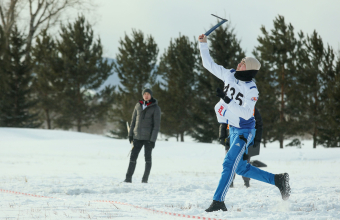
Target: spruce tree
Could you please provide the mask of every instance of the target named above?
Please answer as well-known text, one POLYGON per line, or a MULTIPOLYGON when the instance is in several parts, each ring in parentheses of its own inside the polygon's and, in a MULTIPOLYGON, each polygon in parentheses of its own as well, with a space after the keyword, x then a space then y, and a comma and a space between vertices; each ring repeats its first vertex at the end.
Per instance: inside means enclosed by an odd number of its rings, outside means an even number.
MULTIPOLYGON (((319 124, 318 128, 319 132, 318 139, 317 143, 322 145, 326 147, 340 147, 340 135, 339 137, 340 129, 340 84, 340 52, 339 50, 337 59, 334 66, 332 68, 328 68, 324 70, 326 74, 328 83, 326 90, 326 94, 324 112, 322 116, 322 123, 319 124)), ((331 55, 327 55, 329 56, 325 56, 325 60, 326 66, 330 67, 331 62, 329 62, 335 58, 331 55)), ((330 46, 327 46, 327 51, 331 50, 330 46)))
POLYGON ((276 127, 279 120, 279 115, 277 114, 279 103, 279 101, 275 95, 273 95, 275 90, 275 85, 272 78, 273 74, 269 67, 268 62, 264 61, 258 51, 253 50, 253 55, 260 61, 261 65, 260 70, 256 76, 256 85, 258 89, 259 93, 259 98, 256 104, 256 107, 259 111, 261 115, 263 123, 262 143, 266 148, 266 144, 274 141, 276 136, 275 133, 276 127))
POLYGON ((60 38, 57 42, 57 46, 61 61, 61 68, 59 82, 63 87, 57 98, 59 107, 56 109, 59 116, 55 121, 57 126, 63 128, 67 129, 75 127, 80 132, 83 126, 89 126, 103 117, 110 108, 113 102, 114 87, 107 87, 99 93, 98 89, 112 73, 112 65, 102 57, 103 51, 100 38, 95 40, 91 25, 86 21, 84 16, 79 16, 76 21, 65 26, 61 26, 60 38))
POLYGON ((37 107, 38 109, 42 110, 46 124, 48 129, 52 129, 52 123, 56 115, 56 111, 59 107, 59 102, 57 99, 58 93, 62 92, 62 85, 58 85, 61 81, 59 72, 61 71, 61 61, 58 55, 58 52, 56 48, 56 44, 52 37, 47 34, 47 30, 43 30, 39 36, 37 37, 35 46, 32 50, 32 57, 34 65, 33 68, 34 73, 34 77, 33 86, 35 94, 39 101, 37 107))
POLYGON ((4 60, 4 55, 7 47, 6 46, 6 37, 2 26, 0 25, 0 95, 4 92, 6 87, 7 87, 7 76, 4 71, 1 71, 2 70, 1 67, 4 67, 5 63, 6 64, 4 60))
POLYGON ((299 88, 295 93, 300 95, 300 103, 296 103, 296 105, 302 105, 301 109, 302 113, 299 118, 299 122, 303 128, 304 132, 313 136, 313 148, 316 148, 319 134, 319 126, 324 123, 324 116, 327 100, 328 99, 327 95, 328 87, 333 83, 329 79, 327 71, 329 70, 333 71, 334 54, 332 48, 326 49, 320 36, 319 36, 315 30, 304 42, 305 47, 304 50, 299 50, 299 57, 298 67, 299 71, 297 76, 299 81, 299 88), (330 60, 326 59, 330 58, 330 60))
MULTIPOLYGON (((198 99, 194 102, 195 107, 193 111, 193 115, 195 123, 193 131, 191 135, 197 141, 210 143, 218 138, 218 129, 219 125, 216 119, 214 108, 219 99, 216 95, 216 88, 224 88, 224 83, 203 67, 200 59, 199 63, 200 69, 198 77, 198 84, 195 93, 198 99)), ((227 25, 219 27, 208 37, 208 41, 210 48, 210 53, 214 61, 218 64, 223 66, 228 69, 236 68, 241 59, 245 57, 245 53, 240 46, 240 40, 238 40, 234 31, 229 22, 227 25)))
POLYGON ((195 99, 196 83, 198 71, 198 60, 199 52, 197 46, 197 42, 191 42, 188 37, 179 35, 179 38, 171 39, 169 47, 165 51, 161 58, 158 70, 158 74, 162 76, 163 82, 158 86, 159 94, 159 103, 162 108, 162 121, 161 132, 166 135, 171 136, 179 137, 182 142, 184 141, 184 135, 192 130, 196 123, 193 119, 193 114, 195 99))
POLYGON ((258 37, 258 41, 260 45, 256 47, 256 49, 262 58, 260 62, 268 64, 267 65, 272 74, 270 84, 274 87, 273 94, 279 101, 279 106, 272 106, 272 108, 277 109, 277 113, 279 116, 279 120, 273 128, 276 129, 272 132, 275 136, 272 140, 278 140, 280 144, 280 148, 283 148, 283 142, 285 138, 291 135, 296 134, 296 130, 293 129, 298 120, 290 110, 293 109, 293 103, 288 101, 295 99, 294 98, 296 87, 296 62, 297 52, 299 48, 297 43, 299 43, 294 34, 294 27, 290 24, 286 24, 284 17, 279 15, 274 21, 274 29, 269 33, 264 26, 261 27, 261 31, 263 35, 258 37))
POLYGON ((19 32, 17 27, 15 26, 8 39, 8 44, 1 44, 1 58, 0 75, 5 79, 4 84, 4 88, 1 89, 0 98, 0 126, 7 127, 34 128, 38 127, 42 124, 38 120, 38 113, 34 113, 32 110, 38 102, 32 97, 32 90, 31 86, 32 80, 31 71, 32 63, 25 62, 24 59, 26 53, 25 48, 25 38, 22 33, 19 32))
MULTIPOLYGON (((125 34, 125 37, 119 41, 120 46, 118 47, 119 52, 116 57, 116 61, 114 64, 114 69, 118 74, 120 80, 120 84, 118 88, 117 100, 111 112, 111 118, 116 124, 116 129, 111 132, 114 137, 119 138, 127 138, 128 133, 126 127, 126 122, 130 122, 133 110, 138 100, 142 99, 142 92, 145 87, 150 87, 154 84, 156 75, 155 74, 157 58, 158 52, 159 52, 158 47, 154 39, 151 35, 145 36, 142 31, 138 31, 133 29, 131 37, 125 34)), ((154 94, 158 97, 157 93, 154 94)))

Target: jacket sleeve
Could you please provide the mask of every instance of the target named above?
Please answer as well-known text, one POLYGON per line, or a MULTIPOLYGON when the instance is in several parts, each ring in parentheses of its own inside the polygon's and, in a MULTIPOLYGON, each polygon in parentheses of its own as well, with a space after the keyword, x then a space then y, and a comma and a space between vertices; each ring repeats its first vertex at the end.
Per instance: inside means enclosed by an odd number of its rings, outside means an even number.
POLYGON ((136 121, 137 111, 135 106, 132 116, 132 118, 129 130, 128 136, 133 136, 133 131, 135 127, 136 121))
POLYGON ((222 66, 215 63, 212 59, 209 53, 208 44, 206 43, 199 43, 200 47, 200 52, 202 59, 203 66, 210 72, 218 78, 224 81, 225 81, 225 74, 228 74, 228 70, 226 69, 222 66))
POLYGON ((255 123, 256 134, 254 140, 254 142, 256 142, 260 143, 262 138, 263 124, 261 115, 256 107, 255 108, 255 115, 256 125, 255 123))
POLYGON ((241 107, 239 104, 239 100, 231 100, 229 104, 228 103, 228 107, 232 113, 233 113, 239 117, 240 117, 246 120, 250 119, 253 116, 254 112, 255 105, 258 97, 258 91, 256 90, 251 91, 247 93, 244 99, 244 103, 242 103, 241 107))
POLYGON ((159 106, 158 105, 154 113, 153 118, 153 127, 151 136, 150 141, 155 142, 156 142, 159 130, 160 130, 161 116, 161 110, 159 106))

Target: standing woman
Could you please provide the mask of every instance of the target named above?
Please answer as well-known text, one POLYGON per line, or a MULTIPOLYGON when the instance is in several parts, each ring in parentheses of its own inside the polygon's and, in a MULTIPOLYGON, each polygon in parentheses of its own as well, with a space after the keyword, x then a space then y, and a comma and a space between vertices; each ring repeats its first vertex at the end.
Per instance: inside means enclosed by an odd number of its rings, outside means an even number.
POLYGON ((155 144, 160 127, 161 115, 161 110, 156 99, 153 98, 153 94, 151 89, 144 89, 142 93, 143 99, 139 101, 136 105, 132 115, 132 119, 129 131, 129 143, 133 142, 133 148, 131 152, 130 160, 129 165, 124 182, 132 183, 132 176, 134 172, 136 166, 136 162, 139 154, 144 145, 145 169, 144 174, 142 179, 142 183, 147 183, 149 176, 152 164, 152 151, 155 146, 155 144))

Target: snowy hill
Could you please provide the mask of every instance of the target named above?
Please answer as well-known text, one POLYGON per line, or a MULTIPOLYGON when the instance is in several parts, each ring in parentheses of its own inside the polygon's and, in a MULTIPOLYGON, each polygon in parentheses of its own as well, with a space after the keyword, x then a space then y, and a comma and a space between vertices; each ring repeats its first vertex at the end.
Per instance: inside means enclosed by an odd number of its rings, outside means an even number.
POLYGON ((292 194, 288 201, 282 201, 277 187, 253 180, 250 181, 251 188, 245 188, 241 177, 237 176, 234 183, 235 187, 230 189, 226 197, 227 212, 204 213, 204 211, 210 204, 220 176, 225 150, 217 144, 185 143, 158 141, 154 150, 152 169, 148 184, 141 183, 144 167, 144 152, 140 153, 132 184, 123 183, 129 160, 128 155, 131 147, 127 140, 117 140, 95 135, 73 132, 32 129, 0 128, 0 200, 0 219, 106 219, 185 219, 161 214, 156 211, 164 211, 186 215, 220 219, 340 219, 340 171, 340 149, 328 149, 321 147, 312 150, 312 141, 303 141, 304 145, 301 149, 295 148, 279 149, 278 143, 273 143, 261 149, 261 155, 253 158, 265 163, 269 166, 263 169, 273 173, 289 172, 291 180, 292 194), (101 202, 96 200, 107 200, 126 203, 125 205, 101 202), (152 209, 152 211, 134 207, 135 206, 152 209), (54 198, 35 197, 34 195, 45 196, 54 198), (10 194, 2 190, 12 190, 10 194), (28 193, 33 195, 23 195, 18 193, 28 193))

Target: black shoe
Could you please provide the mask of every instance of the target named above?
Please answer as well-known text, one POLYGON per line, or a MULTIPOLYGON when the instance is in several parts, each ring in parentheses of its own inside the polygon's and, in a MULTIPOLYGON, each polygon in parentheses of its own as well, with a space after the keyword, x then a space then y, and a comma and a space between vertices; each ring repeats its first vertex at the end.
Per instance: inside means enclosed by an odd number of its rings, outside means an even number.
POLYGON ((250 185, 249 181, 244 181, 244 185, 248 188, 250 187, 250 185))
POLYGON ((122 182, 131 183, 132 183, 132 180, 130 179, 126 179, 122 182))
POLYGON ((207 212, 211 212, 220 210, 225 211, 227 211, 227 209, 223 200, 222 202, 214 200, 213 200, 213 201, 208 209, 204 210, 207 212))
POLYGON ((234 188, 233 181, 230 185, 230 188, 234 188))
POLYGON ((291 189, 289 183, 289 177, 288 173, 283 173, 285 174, 275 174, 274 178, 275 184, 279 189, 283 200, 288 200, 291 192, 291 189))

